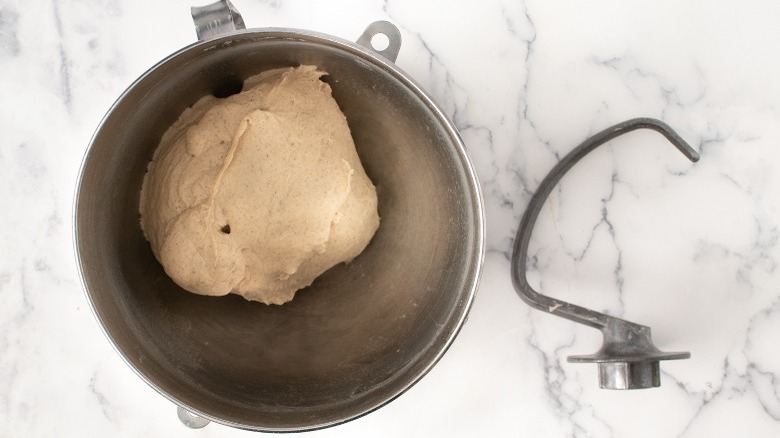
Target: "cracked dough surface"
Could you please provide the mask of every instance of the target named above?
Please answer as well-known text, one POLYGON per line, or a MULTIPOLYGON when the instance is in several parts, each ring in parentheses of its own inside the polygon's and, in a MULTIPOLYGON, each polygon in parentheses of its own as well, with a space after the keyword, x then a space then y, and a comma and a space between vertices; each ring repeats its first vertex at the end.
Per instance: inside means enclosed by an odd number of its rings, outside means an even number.
POLYGON ((280 305, 292 299, 296 291, 311 284, 316 277, 338 263, 350 261, 365 249, 379 225, 376 191, 360 163, 345 117, 332 97, 330 86, 319 79, 324 73, 311 66, 272 70, 246 79, 242 92, 222 99, 207 95, 185 111, 163 136, 144 179, 140 203, 141 225, 155 255, 169 276, 184 289, 202 295, 241 294, 245 299, 280 305))

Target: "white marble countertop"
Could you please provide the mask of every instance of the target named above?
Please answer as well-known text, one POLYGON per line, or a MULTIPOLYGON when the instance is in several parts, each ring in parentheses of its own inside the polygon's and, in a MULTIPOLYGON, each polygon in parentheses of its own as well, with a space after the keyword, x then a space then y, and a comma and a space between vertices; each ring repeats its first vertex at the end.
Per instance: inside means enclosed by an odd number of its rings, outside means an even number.
MULTIPOLYGON (((780 3, 771 0, 723 1, 424 1, 234 0, 249 27, 288 27, 314 30, 354 40, 369 22, 385 18, 401 28, 403 43, 397 64, 426 88, 459 128, 481 180, 486 205, 487 251, 481 285, 466 325, 445 357, 424 379, 394 402, 354 422, 304 435, 313 437, 480 436, 687 437, 780 436, 780 247, 778 241, 780 210, 780 3), (690 350, 690 360, 662 363, 662 387, 638 391, 599 390, 595 365, 567 364, 567 355, 592 353, 601 345, 599 332, 528 308, 516 295, 510 283, 508 258, 516 227, 533 191, 555 162, 586 137, 610 125, 637 116, 662 118, 702 153, 700 162, 692 165, 655 133, 632 133, 593 153, 564 178, 549 200, 532 239, 530 281, 543 292, 653 327, 654 342, 665 351, 690 350)), ((0 227, 0 436, 250 436, 247 432, 213 424, 195 432, 179 424, 174 406, 139 379, 114 351, 91 313, 79 281, 72 243, 72 200, 80 163, 96 125, 120 92, 156 61, 195 40, 187 2, 112 0, 0 0, 0 196, 4 205, 0 227)))

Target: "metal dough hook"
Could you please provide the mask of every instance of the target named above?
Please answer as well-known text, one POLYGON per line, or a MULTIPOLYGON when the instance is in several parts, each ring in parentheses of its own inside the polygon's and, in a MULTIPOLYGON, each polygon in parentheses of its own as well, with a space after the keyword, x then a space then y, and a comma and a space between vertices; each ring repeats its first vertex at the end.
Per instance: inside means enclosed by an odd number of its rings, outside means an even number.
POLYGON ((650 327, 637 324, 543 295, 535 291, 529 284, 526 277, 528 248, 531 235, 539 213, 550 192, 560 180, 579 160, 599 146, 623 134, 638 129, 652 129, 663 135, 692 162, 698 161, 700 155, 666 124, 658 120, 647 118, 636 118, 617 124, 596 134, 579 145, 561 160, 542 181, 523 216, 515 240, 511 272, 513 284, 520 297, 531 307, 601 330, 604 340, 602 348, 593 355, 570 356, 567 361, 581 363, 597 363, 599 367, 599 383, 601 388, 614 389, 640 389, 660 386, 660 360, 689 359, 690 352, 662 352, 652 344, 650 327))

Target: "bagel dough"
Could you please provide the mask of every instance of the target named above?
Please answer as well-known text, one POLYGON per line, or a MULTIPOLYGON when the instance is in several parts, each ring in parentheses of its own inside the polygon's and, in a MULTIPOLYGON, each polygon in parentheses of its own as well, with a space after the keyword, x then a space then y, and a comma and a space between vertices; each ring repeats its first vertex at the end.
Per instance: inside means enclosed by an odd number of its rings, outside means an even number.
POLYGON ((140 203, 141 227, 155 255, 169 276, 181 287, 196 294, 218 296, 235 293, 249 300, 281 305, 292 299, 296 291, 311 284, 315 278, 336 264, 350 261, 365 249, 379 225, 376 190, 362 167, 344 115, 331 95, 330 86, 319 79, 325 74, 312 65, 268 71, 246 79, 243 92, 222 99, 207 95, 185 111, 163 136, 144 178, 140 203))

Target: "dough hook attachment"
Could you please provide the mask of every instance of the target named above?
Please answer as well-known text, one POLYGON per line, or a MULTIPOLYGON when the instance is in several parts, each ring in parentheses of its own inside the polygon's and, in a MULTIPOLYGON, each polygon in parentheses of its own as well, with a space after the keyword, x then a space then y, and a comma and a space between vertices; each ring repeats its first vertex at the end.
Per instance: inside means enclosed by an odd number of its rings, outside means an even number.
POLYGON ((569 362, 598 364, 600 387, 608 389, 640 389, 660 386, 660 360, 689 359, 690 352, 662 352, 652 344, 650 327, 637 324, 543 295, 535 291, 529 284, 526 277, 528 248, 534 225, 546 199, 559 180, 581 159, 599 146, 625 133, 639 129, 649 129, 659 132, 692 162, 698 161, 700 155, 666 124, 658 120, 647 118, 636 118, 617 124, 594 135, 576 147, 557 164, 544 179, 531 199, 522 219, 517 232, 511 264, 511 274, 514 287, 521 298, 529 305, 539 310, 598 329, 602 332, 604 341, 601 350, 591 355, 569 356, 569 362))

